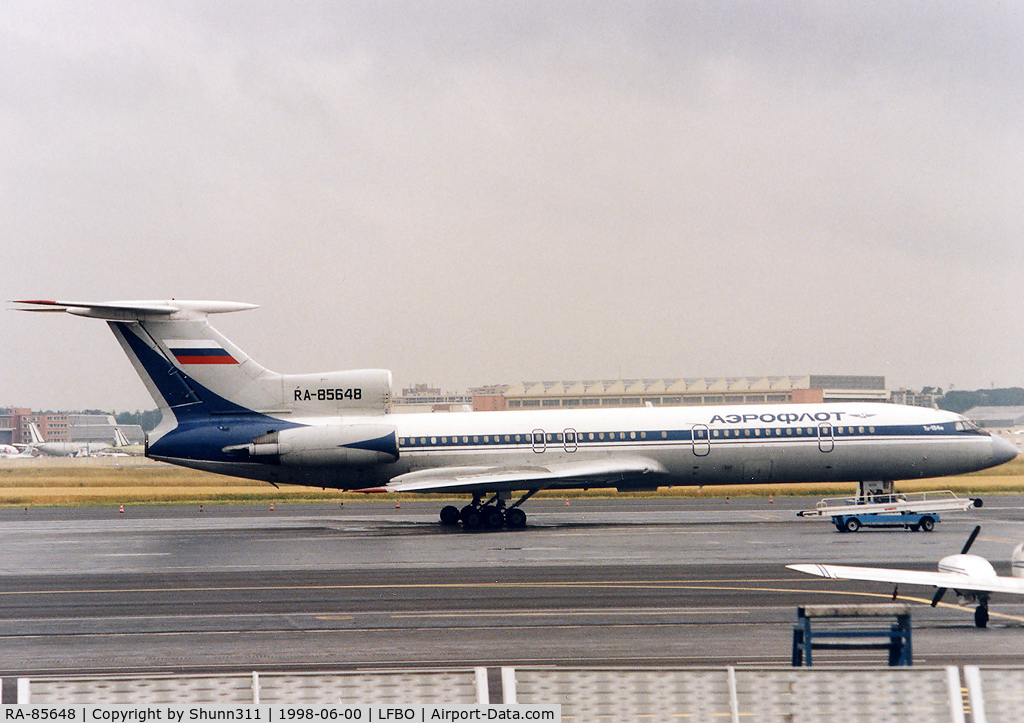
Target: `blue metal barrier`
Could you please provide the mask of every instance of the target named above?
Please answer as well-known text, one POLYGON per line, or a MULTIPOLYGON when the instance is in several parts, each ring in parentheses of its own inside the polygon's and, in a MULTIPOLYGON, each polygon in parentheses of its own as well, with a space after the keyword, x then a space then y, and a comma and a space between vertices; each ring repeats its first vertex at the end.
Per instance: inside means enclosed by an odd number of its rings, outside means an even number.
POLYGON ((872 605, 802 606, 797 609, 797 624, 794 628, 792 663, 795 667, 812 665, 812 650, 855 650, 878 649, 888 650, 888 665, 893 666, 913 666, 912 653, 910 606, 905 604, 879 604, 872 605), (854 627, 812 628, 812 619, 821 622, 828 620, 846 620, 895 616, 896 620, 888 629, 854 627), (885 642, 870 642, 884 637, 885 642))

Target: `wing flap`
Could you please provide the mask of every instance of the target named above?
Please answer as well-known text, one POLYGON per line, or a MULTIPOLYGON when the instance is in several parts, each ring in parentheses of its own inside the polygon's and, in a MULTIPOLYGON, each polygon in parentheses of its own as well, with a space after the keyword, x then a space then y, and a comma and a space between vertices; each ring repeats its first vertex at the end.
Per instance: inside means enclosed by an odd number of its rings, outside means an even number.
POLYGON ((667 474, 663 466, 654 460, 631 457, 556 463, 550 465, 457 467, 431 469, 407 473, 394 478, 385 487, 390 492, 478 492, 508 491, 537 488, 542 489, 562 484, 591 482, 595 484, 631 480, 650 475, 667 474))

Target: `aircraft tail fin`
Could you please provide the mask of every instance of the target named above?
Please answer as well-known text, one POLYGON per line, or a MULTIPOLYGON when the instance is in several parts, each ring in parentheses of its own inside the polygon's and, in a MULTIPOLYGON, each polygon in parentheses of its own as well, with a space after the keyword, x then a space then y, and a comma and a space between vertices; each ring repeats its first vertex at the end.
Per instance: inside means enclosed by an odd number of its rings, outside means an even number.
POLYGON ((63 311, 75 315, 106 320, 165 417, 161 427, 168 425, 168 416, 177 419, 251 413, 302 416, 328 416, 380 414, 390 411, 391 375, 387 370, 354 370, 317 374, 283 375, 265 369, 213 328, 206 318, 211 314, 255 309, 255 305, 236 302, 171 300, 155 301, 70 302, 43 300, 16 301, 27 311, 63 311))
POLYGON ((29 424, 30 446, 35 446, 44 443, 44 440, 35 422, 30 422, 29 424))
POLYGON ((124 433, 119 427, 115 427, 114 430, 115 440, 114 447, 116 448, 127 447, 131 444, 124 433))

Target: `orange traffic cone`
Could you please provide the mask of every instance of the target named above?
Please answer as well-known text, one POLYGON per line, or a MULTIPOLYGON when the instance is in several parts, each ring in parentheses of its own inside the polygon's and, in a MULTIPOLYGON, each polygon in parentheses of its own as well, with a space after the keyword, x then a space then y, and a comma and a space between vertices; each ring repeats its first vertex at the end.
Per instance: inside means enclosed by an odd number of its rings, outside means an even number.
POLYGON ((119 514, 124 514, 124 506, 125 505, 121 504, 119 510, 119 514))
POLYGON ((400 504, 400 500, 396 498, 396 502, 395 509, 400 509, 401 505, 400 504))
POLYGON ((270 511, 273 512, 275 508, 274 509, 274 504, 272 501, 270 504, 270 511))
POLYGON ((772 504, 774 503, 773 497, 770 493, 769 499, 769 503, 772 504))
POLYGON ((566 507, 570 506, 569 500, 568 496, 566 496, 565 501, 565 503, 564 503, 566 507))

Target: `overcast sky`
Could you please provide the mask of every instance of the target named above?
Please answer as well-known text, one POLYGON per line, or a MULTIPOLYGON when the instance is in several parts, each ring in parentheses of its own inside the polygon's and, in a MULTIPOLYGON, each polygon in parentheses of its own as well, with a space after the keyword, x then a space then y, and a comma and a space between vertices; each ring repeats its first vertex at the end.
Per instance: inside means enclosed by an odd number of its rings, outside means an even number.
MULTIPOLYGON (((474 385, 532 380, 835 373, 885 375, 890 388, 1024 386, 1024 3, 845 2, 737 3, 262 2, 220 3, 161 0, 35 1, 0 4, 0 285, 4 299, 214 298, 261 304, 259 310, 214 317, 215 325, 252 357, 278 372, 307 372, 366 367, 390 367, 398 387, 425 381, 456 392, 474 385)), ((103 322, 62 315, 27 314, 0 308, 0 406, 131 411, 155 406, 103 322)))

